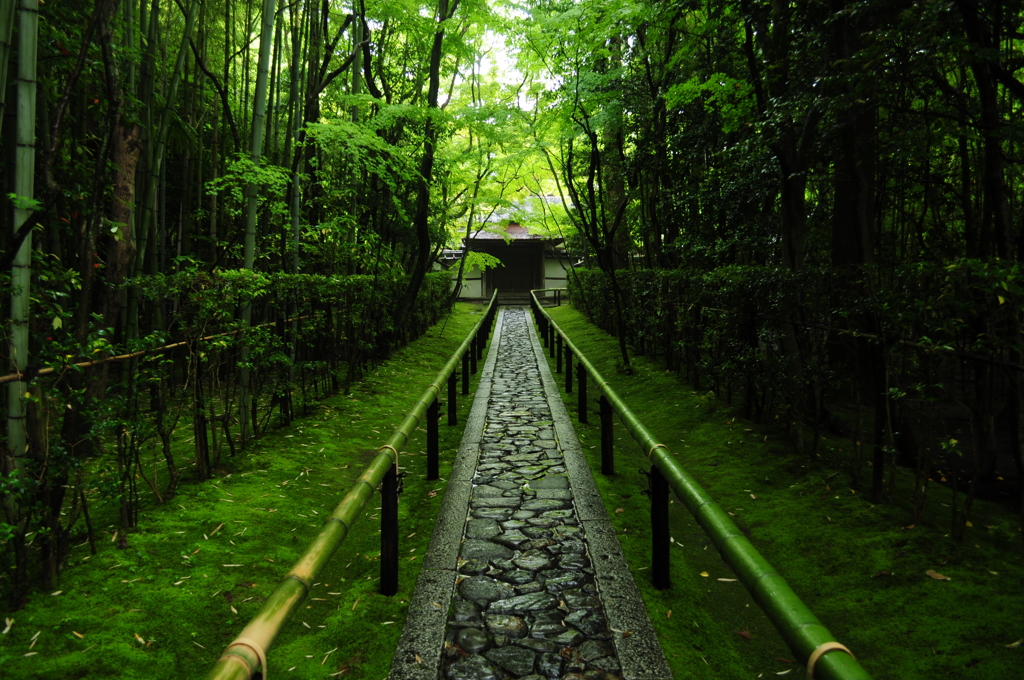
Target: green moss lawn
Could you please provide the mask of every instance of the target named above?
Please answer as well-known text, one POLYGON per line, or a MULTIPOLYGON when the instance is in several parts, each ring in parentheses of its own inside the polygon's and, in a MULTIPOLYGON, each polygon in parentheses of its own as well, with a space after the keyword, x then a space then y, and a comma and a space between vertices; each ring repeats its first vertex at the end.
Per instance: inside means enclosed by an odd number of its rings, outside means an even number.
MULTIPOLYGON (((588 323, 570 306, 549 309, 556 321, 654 433, 714 497, 816 615, 877 679, 1009 679, 1024 678, 1024 565, 1019 514, 1013 508, 977 501, 963 544, 948 539, 951 490, 931 484, 926 520, 913 526, 909 500, 912 472, 898 472, 893 502, 875 506, 853 489, 846 463, 852 442, 831 439, 821 442, 817 459, 799 458, 781 432, 747 422, 711 395, 694 393, 680 378, 641 356, 634 359, 636 373, 628 377, 615 369, 620 362, 617 341, 588 323), (941 581, 928 575, 928 569, 948 578, 941 581)), ((616 476, 601 476, 599 419, 592 414, 590 426, 577 426, 583 449, 592 451, 591 466, 676 678, 802 678, 806 675, 745 589, 734 576, 679 501, 672 503, 672 588, 660 593, 649 585, 650 542, 647 479, 638 472, 649 467, 643 453, 616 420, 616 476)), ((567 396, 567 407, 575 419, 576 393, 567 396)))
MULTIPOLYGON (((875 506, 853 490, 844 467, 850 442, 825 440, 815 461, 797 456, 781 433, 745 422, 728 408, 641 357, 632 377, 616 372, 617 344, 567 306, 550 312, 650 428, 697 477, 837 638, 849 646, 875 678, 1020 678, 1024 662, 1024 624, 1024 566, 1019 517, 1011 508, 978 502, 963 544, 948 539, 950 490, 933 484, 926 520, 910 528, 909 471, 897 476, 895 501, 875 506), (925 574, 929 569, 948 578, 940 581, 925 574)), ((480 307, 460 305, 440 337, 440 326, 382 365, 348 394, 329 398, 290 428, 275 430, 222 467, 211 483, 186 483, 170 503, 147 502, 139 525, 122 549, 115 506, 92 505, 99 550, 93 557, 85 539, 74 549, 58 592, 34 592, 25 608, 2 615, 14 621, 0 639, 0 675, 4 678, 202 678, 310 541, 328 514, 479 316, 480 307)), ((617 424, 616 476, 600 476, 598 419, 578 430, 650 614, 676 678, 804 678, 804 672, 738 581, 733 575, 678 501, 672 505, 672 588, 661 593, 649 587, 649 518, 643 453, 617 424)), ((423 432, 401 454, 407 474, 400 512, 403 564, 399 595, 389 598, 377 594, 379 543, 376 496, 296 617, 284 628, 269 656, 275 677, 385 679, 445 484, 426 482, 423 432)), ((462 431, 441 421, 442 479, 446 477, 462 431)), ((465 422, 471 399, 459 402, 460 424, 465 422)), ((565 401, 575 415, 575 394, 565 401)))

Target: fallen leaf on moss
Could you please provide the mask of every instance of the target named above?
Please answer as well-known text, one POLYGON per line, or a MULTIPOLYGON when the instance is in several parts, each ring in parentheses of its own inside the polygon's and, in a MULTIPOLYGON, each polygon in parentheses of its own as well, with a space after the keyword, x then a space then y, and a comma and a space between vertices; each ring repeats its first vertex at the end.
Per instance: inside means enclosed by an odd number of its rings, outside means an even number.
POLYGON ((756 500, 758 498, 755 494, 751 493, 750 496, 751 498, 756 500))
POLYGON ((709 573, 706 571, 702 571, 700 574, 700 576, 705 577, 709 577, 709 573))
POLYGON ((620 507, 615 510, 616 515, 617 514, 620 514, 624 512, 624 508, 620 507))
POLYGON ((749 630, 744 629, 746 630, 740 631, 731 631, 738 635, 748 640, 751 640, 751 635, 749 631, 749 630))
POLYGON ((79 638, 80 639, 84 639, 85 636, 83 634, 79 633, 76 631, 72 630, 72 634, 79 638))
POLYGON ((925 572, 925 574, 936 580, 951 580, 950 578, 930 569, 925 572))
POLYGON ((792 670, 793 669, 789 669, 782 671, 774 673, 777 675, 785 675, 791 672, 792 670))
POLYGON ((737 580, 738 579, 730 578, 718 578, 717 580, 721 582, 736 582, 737 580))
POLYGON ((1024 644, 1024 638, 1022 638, 1012 643, 1005 645, 1005 647, 1010 648, 1017 648, 1024 644))
POLYGON ((666 616, 666 618, 671 618, 672 614, 672 610, 668 610, 666 616))

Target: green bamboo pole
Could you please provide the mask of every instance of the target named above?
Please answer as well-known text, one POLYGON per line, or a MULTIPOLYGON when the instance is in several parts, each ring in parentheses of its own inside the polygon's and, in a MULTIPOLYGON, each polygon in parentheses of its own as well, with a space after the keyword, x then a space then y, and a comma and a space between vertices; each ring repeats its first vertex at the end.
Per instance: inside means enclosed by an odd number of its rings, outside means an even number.
MULTIPOLYGON (((277 0, 263 0, 257 77, 254 96, 254 107, 250 153, 250 159, 256 167, 260 166, 263 147, 268 90, 269 66, 274 46, 274 24, 276 12, 277 0)), ((247 187, 247 216, 244 253, 244 267, 251 270, 254 265, 258 187, 256 183, 250 182, 247 187)))
POLYGON ((14 13, 17 6, 15 0, 0 0, 0 134, 2 134, 3 124, 5 116, 6 94, 8 74, 8 68, 14 19, 14 13))
POLYGON ((398 455, 423 419, 429 404, 440 395, 448 378, 460 364, 462 355, 475 349, 474 340, 491 318, 496 305, 496 290, 485 313, 420 397, 413 407, 354 484, 323 525, 320 532, 267 599, 255 616, 243 629, 237 638, 228 645, 206 680, 248 680, 261 667, 266 677, 266 654, 284 625, 306 597, 312 584, 340 546, 386 473, 398 463, 398 455))
MULTIPOLYGON (((256 168, 260 167, 264 138, 264 126, 266 115, 270 58, 274 47, 274 28, 277 0, 263 0, 257 77, 254 96, 254 108, 250 154, 250 159, 256 168)), ((244 268, 250 270, 254 268, 255 254, 257 206, 259 188, 255 182, 250 181, 247 185, 247 214, 244 247, 244 268)), ((241 359, 242 367, 241 372, 240 427, 243 444, 249 438, 251 407, 250 371, 247 365, 248 357, 248 346, 243 344, 241 359)), ((247 302, 242 309, 243 326, 247 328, 251 325, 252 309, 251 302, 247 302)))
MULTIPOLYGON (((33 213, 35 166, 35 138, 37 83, 36 78, 38 18, 38 0, 21 0, 19 22, 19 63, 17 79, 17 111, 14 192, 16 196, 14 208, 13 233, 17 233, 33 213)), ((13 371, 21 375, 28 363, 31 279, 32 271, 32 232, 28 231, 13 261, 11 275, 9 354, 13 371)), ((25 405, 23 400, 27 387, 25 381, 17 380, 8 385, 8 448, 13 458, 15 469, 24 471, 26 459, 25 405)))
POLYGON ((854 657, 838 648, 834 637, 751 543, 728 515, 674 458, 666 445, 658 441, 615 391, 543 309, 536 295, 539 291, 532 291, 534 307, 555 330, 599 387, 634 440, 642 447, 651 462, 665 477, 672 488, 713 542, 725 561, 730 566, 783 637, 798 660, 806 666, 817 650, 834 650, 829 653, 820 653, 814 667, 814 677, 826 680, 870 680, 870 676, 854 657))

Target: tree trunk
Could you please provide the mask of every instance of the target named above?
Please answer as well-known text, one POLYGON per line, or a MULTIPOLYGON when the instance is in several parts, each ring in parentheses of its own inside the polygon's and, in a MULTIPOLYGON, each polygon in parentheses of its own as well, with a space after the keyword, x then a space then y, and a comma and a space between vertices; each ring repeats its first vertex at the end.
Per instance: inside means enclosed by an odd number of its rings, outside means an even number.
POLYGON ((439 0, 436 18, 437 25, 431 50, 428 77, 427 115, 424 133, 424 149, 420 164, 417 186, 416 210, 413 222, 417 243, 414 263, 408 286, 397 307, 394 324, 396 331, 400 333, 405 319, 414 305, 428 267, 431 250, 429 227, 429 209, 433 169, 438 133, 432 115, 438 108, 438 101, 441 59, 443 55, 444 22, 450 19, 458 5, 457 1, 449 5, 449 0, 439 0))

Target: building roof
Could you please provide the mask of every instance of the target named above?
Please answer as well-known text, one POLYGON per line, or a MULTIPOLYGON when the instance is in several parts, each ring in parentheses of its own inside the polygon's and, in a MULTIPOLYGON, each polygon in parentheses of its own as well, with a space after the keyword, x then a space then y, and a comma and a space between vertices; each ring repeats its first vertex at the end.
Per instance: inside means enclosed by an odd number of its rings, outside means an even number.
POLYGON ((543 240, 544 236, 537 234, 531 234, 527 228, 516 223, 510 223, 507 225, 496 225, 488 230, 480 229, 472 233, 468 240, 509 240, 513 241, 528 240, 543 240))

